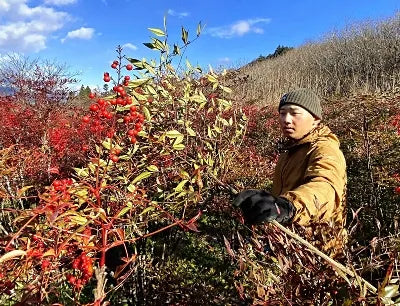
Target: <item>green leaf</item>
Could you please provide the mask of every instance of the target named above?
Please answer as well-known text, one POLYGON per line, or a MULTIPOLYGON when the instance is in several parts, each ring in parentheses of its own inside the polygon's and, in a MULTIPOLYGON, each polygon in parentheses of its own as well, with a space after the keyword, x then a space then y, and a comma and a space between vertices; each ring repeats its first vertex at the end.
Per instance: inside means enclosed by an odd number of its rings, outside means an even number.
POLYGON ((182 40, 186 46, 187 42, 188 44, 188 31, 186 31, 182 26, 182 40))
POLYGON ((184 191, 183 190, 184 185, 189 181, 187 180, 183 180, 175 187, 175 191, 178 192, 184 191))
POLYGON ((151 172, 155 172, 159 171, 158 167, 154 165, 151 165, 146 168, 151 172))
POLYGON ((185 146, 184 144, 176 144, 178 145, 173 145, 173 149, 176 150, 182 150, 186 147, 185 146))
POLYGON ((147 171, 146 171, 142 173, 135 178, 132 182, 132 184, 134 184, 146 178, 150 177, 152 173, 147 171))
POLYGON ((152 43, 143 43, 145 46, 149 48, 155 50, 153 49, 157 49, 156 46, 152 43))
POLYGON ((180 55, 181 54, 180 49, 178 45, 174 44, 173 54, 176 55, 180 55))
POLYGON ((180 136, 184 136, 178 131, 176 130, 172 130, 167 132, 166 131, 166 136, 170 138, 175 138, 180 136))
POLYGON ((154 34, 160 37, 166 36, 165 35, 165 34, 163 30, 156 28, 148 28, 148 30, 149 30, 154 34))

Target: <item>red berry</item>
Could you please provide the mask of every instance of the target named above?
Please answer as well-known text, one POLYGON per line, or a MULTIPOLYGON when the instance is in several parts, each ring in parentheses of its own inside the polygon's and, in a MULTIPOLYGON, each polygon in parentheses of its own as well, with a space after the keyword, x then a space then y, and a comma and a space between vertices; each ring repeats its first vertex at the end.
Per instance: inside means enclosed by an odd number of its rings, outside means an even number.
POLYGON ((127 134, 130 136, 135 136, 135 130, 131 129, 127 131, 127 134))
POLYGON ((111 68, 116 69, 117 68, 117 64, 113 63, 111 66, 111 68))
POLYGON ((398 194, 400 194, 400 187, 399 185, 396 189, 395 187, 395 192, 398 194))
POLYGON ((41 266, 42 270, 44 270, 50 265, 50 261, 46 260, 43 260, 41 266))
POLYGON ((128 75, 124 77, 124 80, 129 81, 130 79, 130 75, 129 77, 128 75))
POLYGON ((99 108, 97 104, 92 104, 89 109, 91 109, 89 110, 95 112, 98 111, 99 108))
POLYGON ((105 81, 103 82, 110 82, 111 78, 108 76, 104 76, 103 80, 105 81))
MULTIPOLYGON (((110 155, 110 159, 114 162, 118 162, 119 158, 118 156, 114 155, 110 155)), ((85 266, 86 270, 87 268, 87 263, 85 266)))
POLYGON ((113 64, 118 65, 119 63, 116 59, 115 61, 114 59, 113 64))
POLYGON ((134 105, 130 107, 130 111, 131 113, 136 112, 137 109, 135 105, 134 105))
POLYGON ((82 119, 82 120, 84 123, 88 123, 90 121, 90 117, 88 116, 84 116, 82 119))
POLYGON ((136 143, 137 141, 138 140, 134 137, 131 137, 130 140, 132 144, 136 143))
POLYGON ((95 94, 91 92, 89 95, 89 98, 92 99, 95 97, 95 94))
POLYGON ((134 67, 130 64, 127 64, 126 67, 127 70, 132 70, 133 68, 134 67))

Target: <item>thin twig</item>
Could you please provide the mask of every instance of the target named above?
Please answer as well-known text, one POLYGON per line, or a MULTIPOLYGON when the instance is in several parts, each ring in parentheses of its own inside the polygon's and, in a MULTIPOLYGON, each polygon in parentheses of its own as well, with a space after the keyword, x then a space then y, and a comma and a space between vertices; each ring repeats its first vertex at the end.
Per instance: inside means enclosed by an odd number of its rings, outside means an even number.
MULTIPOLYGON (((377 293, 377 289, 371 284, 367 281, 358 275, 353 271, 330 257, 315 247, 310 243, 289 229, 285 227, 275 220, 274 220, 269 223, 271 223, 285 233, 308 248, 311 251, 325 260, 330 264, 335 267, 341 270, 341 271, 354 278, 356 278, 363 282, 370 291, 375 294, 377 293)), ((233 187, 229 185, 222 182, 217 178, 210 172, 208 173, 216 182, 227 190, 234 195, 237 195, 239 192, 233 187)))

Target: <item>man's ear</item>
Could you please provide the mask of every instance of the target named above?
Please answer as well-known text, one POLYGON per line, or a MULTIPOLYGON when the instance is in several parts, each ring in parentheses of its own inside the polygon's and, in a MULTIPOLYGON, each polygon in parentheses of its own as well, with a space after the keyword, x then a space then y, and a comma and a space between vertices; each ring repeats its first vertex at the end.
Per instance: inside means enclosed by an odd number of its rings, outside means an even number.
POLYGON ((321 121, 321 120, 316 117, 314 117, 313 127, 314 127, 318 126, 321 121))

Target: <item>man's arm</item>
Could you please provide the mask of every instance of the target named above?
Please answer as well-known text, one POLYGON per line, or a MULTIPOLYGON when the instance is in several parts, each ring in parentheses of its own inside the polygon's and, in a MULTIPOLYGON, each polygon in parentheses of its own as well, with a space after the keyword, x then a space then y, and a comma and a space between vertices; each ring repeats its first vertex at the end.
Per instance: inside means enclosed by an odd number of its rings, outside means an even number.
POLYGON ((341 202, 344 191, 346 178, 346 170, 345 161, 342 153, 338 148, 330 146, 324 146, 316 148, 310 157, 308 166, 304 176, 304 183, 295 189, 279 195, 294 204, 297 213, 292 221, 302 225, 306 225, 312 220, 316 221, 328 220, 337 212, 342 211, 341 202))

